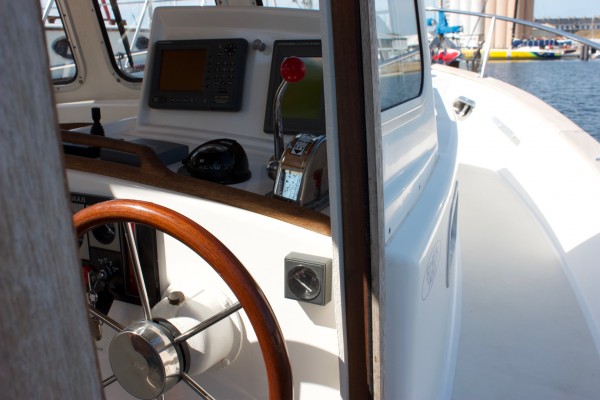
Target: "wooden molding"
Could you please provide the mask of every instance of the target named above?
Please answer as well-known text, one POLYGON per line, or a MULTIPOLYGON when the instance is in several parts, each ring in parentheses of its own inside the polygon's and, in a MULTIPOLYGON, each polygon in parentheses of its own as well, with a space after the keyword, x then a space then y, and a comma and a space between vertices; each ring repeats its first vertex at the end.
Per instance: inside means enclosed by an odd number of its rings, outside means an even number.
POLYGON ((62 142, 82 145, 106 148, 134 154, 141 160, 139 167, 72 155, 65 155, 66 167, 70 169, 113 177, 190 195, 229 205, 292 224, 326 236, 331 236, 330 220, 327 215, 276 199, 223 185, 177 174, 164 166, 150 147, 104 137, 66 131, 62 131, 62 142))

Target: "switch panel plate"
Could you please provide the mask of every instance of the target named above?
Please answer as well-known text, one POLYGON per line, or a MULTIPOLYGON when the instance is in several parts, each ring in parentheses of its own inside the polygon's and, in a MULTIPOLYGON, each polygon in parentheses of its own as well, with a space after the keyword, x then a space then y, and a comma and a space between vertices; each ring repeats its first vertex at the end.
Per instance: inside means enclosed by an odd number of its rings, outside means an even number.
MULTIPOLYGON (((120 224, 115 223, 100 226, 89 231, 79 240, 79 251, 82 267, 88 268, 96 272, 102 270, 109 273, 104 291, 111 299, 123 301, 134 304, 141 305, 138 290, 129 256, 129 252, 126 243, 120 224)), ((151 307, 160 300, 158 265, 156 243, 156 230, 143 225, 135 224, 134 233, 147 292, 151 307)), ((71 208, 74 213, 84 208, 104 201, 111 200, 111 198, 79 193, 71 193, 71 208)))

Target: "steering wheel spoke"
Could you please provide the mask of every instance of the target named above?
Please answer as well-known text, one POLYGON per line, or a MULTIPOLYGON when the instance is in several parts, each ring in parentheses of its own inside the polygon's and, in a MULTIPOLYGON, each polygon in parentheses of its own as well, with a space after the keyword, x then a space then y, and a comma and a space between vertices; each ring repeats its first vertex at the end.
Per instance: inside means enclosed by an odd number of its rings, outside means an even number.
POLYGON ((133 263, 134 274, 145 318, 148 322, 152 320, 152 314, 149 300, 143 276, 142 269, 134 236, 132 227, 132 223, 126 222, 121 224, 124 229, 131 262, 133 263))
POLYGON ((111 376, 107 378, 102 381, 102 386, 105 387, 106 387, 113 383, 117 381, 117 377, 116 379, 115 375, 111 375, 111 376))
POLYGON ((91 307, 88 307, 88 312, 100 320, 105 324, 117 332, 121 332, 124 328, 124 326, 108 316, 102 313, 91 307))
POLYGON ((194 221, 174 211, 152 203, 130 200, 112 200, 87 207, 74 215, 75 228, 79 236, 96 227, 110 223, 121 223, 124 230, 145 319, 124 326, 90 306, 89 314, 118 332, 112 340, 109 350, 109 360, 114 374, 102 382, 105 387, 117 381, 133 396, 144 399, 164 399, 166 392, 182 380, 203 399, 215 399, 188 375, 190 359, 189 345, 185 342, 243 308, 258 339, 267 373, 270 400, 291 400, 293 396, 291 368, 282 334, 276 319, 264 295, 247 270, 225 245, 194 221), (145 285, 132 226, 134 224, 143 224, 159 230, 183 243, 206 261, 222 278, 239 301, 229 306, 182 333, 168 320, 154 319, 145 285))
POLYGON ((220 312, 214 315, 190 329, 179 336, 175 337, 174 342, 176 344, 181 343, 189 339, 195 335, 207 329, 241 309, 243 307, 237 302, 226 308, 220 312))
POLYGON ((185 373, 182 374, 182 379, 193 391, 199 395, 205 400, 215 400, 215 398, 213 397, 203 388, 195 381, 188 375, 185 373))

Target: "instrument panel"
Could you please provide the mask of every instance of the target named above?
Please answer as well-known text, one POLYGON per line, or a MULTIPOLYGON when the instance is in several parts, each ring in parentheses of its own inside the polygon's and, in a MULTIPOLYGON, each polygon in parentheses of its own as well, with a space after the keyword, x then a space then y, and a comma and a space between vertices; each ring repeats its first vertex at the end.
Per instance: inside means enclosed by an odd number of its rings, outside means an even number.
MULTIPOLYGON (((84 280, 87 286, 86 290, 90 301, 96 309, 106 314, 115 300, 141 305, 140 299, 128 247, 124 234, 124 223, 112 223, 99 226, 89 231, 78 239, 79 252, 84 280)), ((143 225, 135 224, 133 229, 139 257, 151 307, 160 300, 160 293, 156 237, 156 231, 152 228, 143 225)), ((110 200, 110 198, 79 193, 71 193, 71 206, 74 213, 85 208, 104 201, 110 200)))
POLYGON ((150 86, 149 106, 156 109, 239 111, 242 103, 246 57, 248 45, 247 41, 242 38, 226 39, 181 40, 161 41, 155 43, 150 86))

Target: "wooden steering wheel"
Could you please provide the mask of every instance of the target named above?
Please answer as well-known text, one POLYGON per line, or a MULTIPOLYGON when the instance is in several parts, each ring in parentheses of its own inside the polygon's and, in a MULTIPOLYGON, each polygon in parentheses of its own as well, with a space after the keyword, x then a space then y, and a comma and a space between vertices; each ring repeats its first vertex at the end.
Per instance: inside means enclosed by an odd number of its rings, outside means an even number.
POLYGON ((146 320, 135 322, 126 327, 90 307, 90 313, 118 332, 111 344, 111 358, 114 350, 117 363, 111 362, 114 375, 104 381, 104 386, 118 380, 127 391, 138 398, 154 399, 160 397, 182 379, 202 398, 213 399, 204 389, 187 375, 185 341, 190 337, 211 325, 210 321, 205 321, 186 333, 181 333, 152 318, 150 307, 130 223, 139 223, 159 230, 177 239, 198 254, 219 274, 240 302, 218 313, 222 319, 243 307, 249 319, 259 342, 267 372, 270 400, 291 400, 293 391, 291 369, 285 344, 279 325, 265 296, 247 270, 228 248, 209 232, 190 219, 170 209, 151 203, 133 200, 111 200, 85 208, 74 215, 74 224, 78 237, 96 227, 110 223, 124 223, 136 279, 146 320))

